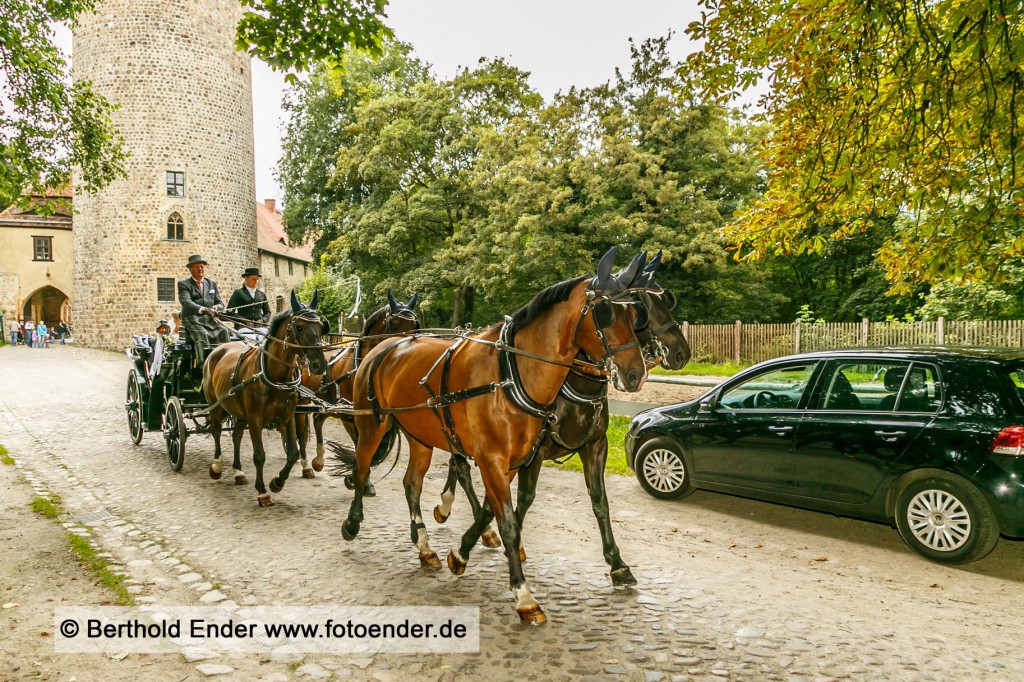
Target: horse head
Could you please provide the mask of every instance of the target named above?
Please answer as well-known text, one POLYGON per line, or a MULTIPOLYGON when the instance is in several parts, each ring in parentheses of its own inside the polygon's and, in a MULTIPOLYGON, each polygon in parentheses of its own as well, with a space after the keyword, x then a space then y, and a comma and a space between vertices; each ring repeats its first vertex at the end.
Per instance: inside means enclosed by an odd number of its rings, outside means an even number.
POLYGON ((581 349, 597 361, 611 366, 613 382, 618 389, 633 392, 639 390, 646 378, 646 366, 635 333, 636 312, 632 310, 630 286, 643 266, 644 254, 638 253, 625 270, 613 275, 611 271, 617 249, 613 246, 602 258, 598 266, 596 275, 586 285, 587 306, 584 315, 591 324, 578 324, 576 340, 581 349))
POLYGON ((330 331, 329 323, 317 312, 316 307, 318 303, 318 290, 315 291, 309 306, 302 304, 293 289, 291 293, 291 302, 286 339, 297 347, 301 356, 308 362, 310 374, 321 375, 327 371, 328 367, 322 346, 322 336, 330 331))
POLYGON ((671 291, 659 285, 655 279, 655 272, 661 260, 661 250, 637 276, 632 286, 636 290, 638 309, 637 337, 652 357, 661 358, 660 365, 666 369, 677 370, 685 366, 691 356, 691 349, 672 313, 676 305, 676 297, 671 291))
POLYGON ((388 301, 387 312, 379 321, 381 329, 365 330, 364 334, 372 334, 376 335, 385 334, 401 334, 413 331, 420 328, 419 322, 414 312, 414 308, 418 302, 418 293, 414 293, 408 302, 402 303, 395 298, 389 288, 387 294, 388 301))

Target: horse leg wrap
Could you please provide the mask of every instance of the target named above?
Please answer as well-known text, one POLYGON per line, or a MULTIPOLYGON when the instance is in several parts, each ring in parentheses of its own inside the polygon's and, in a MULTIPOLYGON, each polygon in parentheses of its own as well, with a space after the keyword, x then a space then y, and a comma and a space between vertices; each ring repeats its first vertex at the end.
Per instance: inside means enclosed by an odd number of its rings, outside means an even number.
POLYGON ((411 540, 413 544, 418 544, 418 529, 425 529, 425 524, 421 523, 417 523, 413 521, 410 523, 411 535, 411 540))

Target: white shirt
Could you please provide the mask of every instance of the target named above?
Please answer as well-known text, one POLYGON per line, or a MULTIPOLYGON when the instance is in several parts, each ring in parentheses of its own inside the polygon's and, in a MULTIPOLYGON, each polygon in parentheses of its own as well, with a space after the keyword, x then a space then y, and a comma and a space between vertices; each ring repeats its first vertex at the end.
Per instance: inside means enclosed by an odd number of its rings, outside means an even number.
POLYGON ((245 286, 250 295, 253 299, 255 298, 255 294, 257 290, 256 288, 251 288, 247 286, 245 286))

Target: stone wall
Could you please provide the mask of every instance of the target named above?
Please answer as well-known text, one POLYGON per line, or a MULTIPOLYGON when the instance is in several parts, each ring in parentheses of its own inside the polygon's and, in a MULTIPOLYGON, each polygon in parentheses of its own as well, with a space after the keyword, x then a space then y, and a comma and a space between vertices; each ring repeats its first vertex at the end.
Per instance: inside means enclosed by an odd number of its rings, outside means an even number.
MULTIPOLYGON (((12 319, 18 319, 17 307, 18 303, 19 278, 17 273, 7 272, 0 272, 0 313, 3 317, 5 323, 12 319)), ((6 328, 2 331, 6 332, 6 328)))
POLYGON ((305 280, 308 266, 304 267, 305 263, 264 251, 260 255, 260 268, 263 275, 260 285, 267 295, 273 312, 278 312, 276 298, 282 297, 286 305, 290 303, 290 292, 305 280), (292 270, 289 274, 288 266, 290 260, 292 264, 292 270))
POLYGON ((131 154, 126 166, 127 176, 95 195, 76 193, 74 224, 75 287, 74 292, 76 337, 85 345, 109 348, 125 347, 131 333, 149 329, 157 320, 180 310, 177 301, 158 302, 157 278, 186 278, 185 263, 189 254, 200 253, 209 261, 207 275, 230 293, 241 271, 257 259, 251 82, 249 57, 234 50, 235 29, 243 10, 235 0, 100 0, 94 14, 82 15, 74 34, 74 77, 91 80, 95 89, 120 106, 111 114, 131 154), (168 196, 166 171, 184 172, 184 197, 168 196), (175 211, 184 219, 184 240, 167 239, 167 220, 175 211))

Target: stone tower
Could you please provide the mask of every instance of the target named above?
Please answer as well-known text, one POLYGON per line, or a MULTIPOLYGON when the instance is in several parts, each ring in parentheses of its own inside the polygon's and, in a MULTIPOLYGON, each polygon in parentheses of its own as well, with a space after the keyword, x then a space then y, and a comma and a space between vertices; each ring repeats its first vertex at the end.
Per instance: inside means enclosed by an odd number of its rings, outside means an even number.
POLYGON ((257 249, 252 93, 249 56, 234 49, 235 29, 243 11, 236 0, 99 0, 92 14, 82 15, 73 35, 73 77, 92 81, 94 89, 119 106, 112 116, 130 154, 126 164, 127 176, 96 194, 76 193, 74 200, 74 274, 73 317, 76 339, 91 347, 124 348, 132 332, 149 332, 161 318, 170 318, 178 309, 175 281, 189 275, 184 267, 189 254, 200 253, 209 261, 206 275, 219 283, 225 303, 245 267, 258 264, 257 249))

